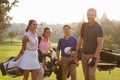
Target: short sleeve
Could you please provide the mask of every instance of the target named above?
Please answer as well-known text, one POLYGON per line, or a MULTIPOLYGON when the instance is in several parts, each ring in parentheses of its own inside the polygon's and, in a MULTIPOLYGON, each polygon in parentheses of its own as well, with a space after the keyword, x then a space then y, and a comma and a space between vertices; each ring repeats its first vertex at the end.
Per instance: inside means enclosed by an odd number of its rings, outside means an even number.
POLYGON ((101 26, 99 26, 97 30, 97 37, 103 37, 103 33, 104 35, 103 30, 101 26))
POLYGON ((59 39, 57 47, 57 51, 58 49, 60 52, 61 46, 61 40, 63 39, 59 39))
POLYGON ((74 38, 74 43, 73 48, 75 49, 77 45, 77 40, 78 39, 74 38))

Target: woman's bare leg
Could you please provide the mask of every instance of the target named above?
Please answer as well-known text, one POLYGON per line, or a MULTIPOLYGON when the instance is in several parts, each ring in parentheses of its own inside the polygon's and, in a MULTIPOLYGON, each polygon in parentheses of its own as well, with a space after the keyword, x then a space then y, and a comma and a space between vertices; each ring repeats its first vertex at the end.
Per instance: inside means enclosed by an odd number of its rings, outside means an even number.
POLYGON ((36 80, 36 78, 38 70, 32 70, 31 72, 32 80, 36 80))
POLYGON ((23 80, 28 80, 29 72, 29 70, 24 70, 24 75, 23 80))

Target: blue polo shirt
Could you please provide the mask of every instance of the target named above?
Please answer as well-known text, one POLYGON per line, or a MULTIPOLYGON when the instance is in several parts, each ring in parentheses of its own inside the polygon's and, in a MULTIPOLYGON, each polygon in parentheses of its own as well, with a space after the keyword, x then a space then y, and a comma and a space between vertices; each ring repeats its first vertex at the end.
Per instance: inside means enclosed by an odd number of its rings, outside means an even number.
POLYGON ((61 56, 66 56, 65 52, 64 51, 65 48, 67 47, 71 47, 75 49, 77 44, 77 39, 75 37, 71 36, 70 37, 67 41, 65 38, 62 38, 60 43, 60 39, 59 41, 57 46, 57 50, 59 50, 60 51, 61 49, 61 56))

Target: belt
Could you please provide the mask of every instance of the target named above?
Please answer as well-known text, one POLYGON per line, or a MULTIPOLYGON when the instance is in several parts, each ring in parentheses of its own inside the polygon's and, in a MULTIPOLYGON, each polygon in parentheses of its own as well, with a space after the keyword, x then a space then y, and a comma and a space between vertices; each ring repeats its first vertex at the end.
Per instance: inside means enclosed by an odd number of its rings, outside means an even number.
POLYGON ((71 55, 65 55, 61 57, 69 57, 70 58, 74 56, 71 55))
POLYGON ((81 51, 85 54, 94 54, 96 52, 93 52, 81 51))
POLYGON ((29 50, 34 51, 38 49, 32 49, 26 48, 26 50, 29 50))

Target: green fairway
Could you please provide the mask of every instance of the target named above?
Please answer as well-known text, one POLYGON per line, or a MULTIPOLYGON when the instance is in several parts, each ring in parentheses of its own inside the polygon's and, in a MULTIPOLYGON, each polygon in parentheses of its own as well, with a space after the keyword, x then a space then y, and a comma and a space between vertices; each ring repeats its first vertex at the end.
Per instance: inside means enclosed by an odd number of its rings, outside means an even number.
MULTIPOLYGON (((0 62, 2 62, 6 60, 10 57, 12 56, 16 56, 18 53, 21 47, 21 42, 19 41, 15 42, 17 43, 14 42, 12 46, 10 43, 2 44, 0 44, 0 62)), ((111 71, 111 73, 110 75, 108 71, 101 71, 101 72, 97 70, 96 75, 97 80, 120 80, 120 69, 118 68, 115 69, 111 71)), ((79 62, 79 67, 77 67, 77 80, 84 80, 82 69, 81 64, 81 62, 79 62)), ((22 77, 12 78, 8 76, 2 76, 1 72, 0 71, 0 80, 22 80, 22 77)), ((56 80, 55 77, 54 72, 50 77, 46 77, 44 80, 56 80)), ((53 47, 57 47, 56 46, 55 42, 54 44, 52 44, 53 47)), ((67 80, 72 80, 70 78, 67 80)), ((30 76, 29 79, 30 80, 30 76)))

